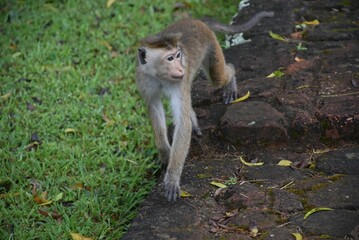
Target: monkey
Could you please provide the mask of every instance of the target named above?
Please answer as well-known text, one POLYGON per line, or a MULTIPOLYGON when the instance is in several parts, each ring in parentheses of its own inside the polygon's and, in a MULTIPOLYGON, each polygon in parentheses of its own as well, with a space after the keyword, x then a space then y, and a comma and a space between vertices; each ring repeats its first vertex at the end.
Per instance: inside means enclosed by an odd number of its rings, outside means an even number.
MULTIPOLYGON (((237 86, 234 66, 226 62, 220 45, 213 31, 203 21, 191 19, 183 19, 169 26, 157 34, 144 38, 141 42, 142 46, 138 48, 136 78, 139 91, 146 104, 154 133, 156 146, 159 153, 159 161, 163 166, 167 166, 164 178, 164 185, 165 195, 169 201, 174 201, 180 197, 180 179, 186 158, 189 151, 192 131, 198 135, 202 135, 191 101, 191 87, 194 79, 201 69, 205 75, 214 85, 223 88, 223 104, 229 104, 237 98, 237 86), (174 126, 174 131, 172 143, 168 141, 165 112, 162 102, 162 95, 169 98, 174 126)), ((246 25, 253 26, 268 14, 261 13, 254 16, 246 25)))

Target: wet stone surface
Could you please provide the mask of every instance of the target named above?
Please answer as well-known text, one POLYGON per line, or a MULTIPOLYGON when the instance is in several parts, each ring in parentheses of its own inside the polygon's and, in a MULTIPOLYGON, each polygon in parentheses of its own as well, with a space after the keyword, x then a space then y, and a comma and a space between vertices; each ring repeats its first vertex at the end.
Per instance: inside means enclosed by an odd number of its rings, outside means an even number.
POLYGON ((222 92, 214 87, 200 75, 193 85, 193 104, 203 132, 203 138, 193 136, 190 151, 181 180, 181 188, 191 195, 174 202, 168 202, 163 195, 162 175, 157 185, 140 207, 139 213, 123 239, 271 239, 282 240, 295 239, 292 233, 298 233, 308 240, 327 238, 332 239, 359 239, 359 60, 359 1, 354 0, 342 1, 337 0, 317 1, 268 1, 252 0, 250 6, 243 9, 233 23, 242 23, 259 11, 274 11, 276 16, 264 20, 260 24, 244 34, 251 42, 225 49, 226 60, 235 66, 238 83, 238 90, 241 97, 250 91, 251 95, 246 101, 226 106, 221 103, 222 92), (320 24, 307 29, 301 40, 291 38, 297 23, 319 19, 320 24), (268 31, 290 38, 290 42, 279 41, 269 37, 268 31), (270 73, 280 69, 286 74, 282 77, 266 78, 270 73), (209 183, 213 181, 228 184, 227 188, 221 189, 209 183), (329 208, 333 210, 317 211, 304 218, 305 214, 315 208, 329 208), (278 166, 280 160, 291 160, 291 166, 278 166), (264 163, 259 166, 244 165, 240 158, 250 163, 264 163), (307 50, 297 50, 300 41, 307 50), (295 61, 296 56, 304 61, 295 61))

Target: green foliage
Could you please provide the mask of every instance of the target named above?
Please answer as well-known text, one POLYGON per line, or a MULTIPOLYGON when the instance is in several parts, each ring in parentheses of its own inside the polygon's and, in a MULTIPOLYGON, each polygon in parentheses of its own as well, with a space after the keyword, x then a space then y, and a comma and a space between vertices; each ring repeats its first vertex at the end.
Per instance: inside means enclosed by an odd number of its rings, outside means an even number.
POLYGON ((106 1, 50 1, 9 1, 0 4, 0 44, 1 48, 0 69, 0 159, 1 163, 0 178, 0 236, 7 239, 69 239, 72 232, 96 239, 117 239, 121 237, 136 214, 136 210, 155 183, 154 173, 158 167, 153 162, 156 156, 151 129, 143 103, 138 94, 134 79, 136 50, 138 46, 138 40, 147 35, 159 31, 168 24, 188 13, 194 17, 200 17, 206 14, 228 22, 236 9, 236 1, 152 1, 115 1, 110 7, 106 7, 106 1), (42 200, 54 201, 46 205, 41 205, 42 200))

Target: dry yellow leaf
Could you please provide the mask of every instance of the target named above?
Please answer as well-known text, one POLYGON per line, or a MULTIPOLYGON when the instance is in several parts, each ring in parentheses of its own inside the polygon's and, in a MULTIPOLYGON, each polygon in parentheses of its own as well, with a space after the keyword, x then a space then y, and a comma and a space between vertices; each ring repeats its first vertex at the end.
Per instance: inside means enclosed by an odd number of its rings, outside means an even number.
POLYGON ((249 98, 250 94, 250 91, 247 91, 246 95, 242 96, 243 97, 238 98, 235 100, 230 103, 237 103, 245 100, 249 98))
POLYGON ((108 8, 112 6, 112 4, 117 0, 108 0, 106 6, 108 8))
POLYGON ((270 38, 271 37, 274 39, 286 42, 288 42, 288 40, 287 39, 283 37, 278 34, 274 33, 271 31, 269 31, 270 38))
POLYGON ((1 96, 2 99, 4 100, 8 100, 10 98, 11 94, 11 92, 10 92, 8 93, 7 93, 1 96))
POLYGON ((281 71, 282 68, 279 69, 273 72, 267 76, 265 77, 268 78, 272 78, 277 77, 279 78, 285 75, 285 73, 281 71))
POLYGON ((304 59, 299 57, 295 57, 295 59, 293 59, 297 62, 301 62, 306 60, 304 59))
POLYGON ((287 160, 282 160, 276 165, 283 166, 291 166, 292 162, 293 161, 287 160))
POLYGON ((77 233, 70 233, 71 236, 73 240, 94 240, 91 238, 89 238, 77 233))
POLYGON ((264 164, 263 162, 255 163, 250 163, 244 160, 242 156, 240 156, 240 160, 243 164, 247 166, 252 166, 250 167, 255 166, 260 166, 264 164))
POLYGON ((219 182, 214 181, 213 180, 210 184, 220 188, 225 188, 228 187, 224 184, 219 182))
POLYGON ((255 226, 251 228, 250 231, 250 236, 252 237, 256 237, 259 231, 258 232, 258 228, 259 227, 255 226))
POLYGON ((326 153, 332 150, 330 149, 326 148, 328 149, 321 149, 317 150, 313 149, 313 153, 316 154, 321 154, 326 153))
POLYGON ((320 21, 319 23, 319 20, 316 19, 312 21, 304 21, 303 24, 310 25, 319 25, 320 21))
POLYGON ((76 130, 72 128, 66 128, 65 131, 65 133, 74 133, 78 130, 76 130))
POLYGON ((101 41, 101 44, 107 48, 107 49, 111 51, 113 48, 109 42, 105 41, 101 41))
POLYGON ((302 235, 299 233, 292 233, 292 234, 295 238, 297 240, 302 240, 302 235))
POLYGON ((306 219, 312 214, 319 211, 328 211, 335 210, 331 208, 321 207, 319 208, 314 208, 306 213, 304 217, 304 219, 306 219))
POLYGON ((180 196, 181 198, 185 198, 193 196, 191 194, 185 191, 181 191, 180 196))
POLYGON ((226 217, 233 217, 237 215, 238 215, 238 209, 238 208, 231 211, 225 213, 226 217))

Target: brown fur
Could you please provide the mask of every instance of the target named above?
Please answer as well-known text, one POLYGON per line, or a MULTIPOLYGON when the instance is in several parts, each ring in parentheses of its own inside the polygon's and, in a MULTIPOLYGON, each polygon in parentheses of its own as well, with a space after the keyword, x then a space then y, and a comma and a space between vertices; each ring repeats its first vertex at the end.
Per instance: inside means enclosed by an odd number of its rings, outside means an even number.
POLYGON ((201 21, 188 19, 178 22, 168 27, 160 33, 146 38, 142 41, 143 47, 141 50, 147 53, 143 55, 146 59, 144 64, 139 63, 137 70, 137 81, 140 91, 148 106, 151 120, 155 135, 155 139, 156 145, 159 150, 160 160, 163 164, 168 164, 166 174, 164 180, 166 195, 169 200, 174 200, 180 196, 180 178, 186 157, 189 149, 192 129, 199 135, 201 135, 196 116, 192 108, 191 101, 191 83, 201 68, 210 80, 216 85, 224 88, 225 103, 229 103, 236 98, 236 83, 233 66, 226 63, 223 53, 214 33, 201 21), (170 146, 167 136, 167 132, 163 107, 161 101, 162 92, 170 98, 175 127, 172 145, 170 146), (172 79, 170 74, 165 73, 179 70, 173 62, 168 61, 168 56, 175 56, 180 50, 182 54, 181 59, 173 59, 184 68, 184 75, 182 79, 176 78, 172 79))

